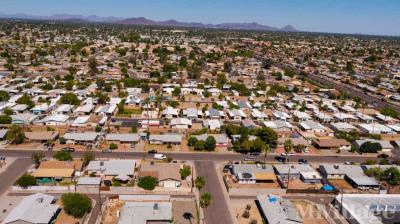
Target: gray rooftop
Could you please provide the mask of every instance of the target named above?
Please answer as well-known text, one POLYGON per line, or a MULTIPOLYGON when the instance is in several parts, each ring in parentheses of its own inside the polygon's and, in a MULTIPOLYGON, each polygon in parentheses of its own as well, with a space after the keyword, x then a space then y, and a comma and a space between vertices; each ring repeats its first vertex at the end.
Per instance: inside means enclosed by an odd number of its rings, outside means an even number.
POLYGON ((119 176, 117 175, 126 176, 131 176, 134 174, 135 164, 136 164, 135 160, 109 160, 107 161, 92 161, 88 164, 87 169, 88 171, 95 172, 102 172, 106 175, 113 176, 119 176))
POLYGON ((267 223, 272 224, 290 224, 303 223, 297 212, 296 208, 292 205, 290 201, 274 195, 257 195, 257 199, 259 203, 263 214, 267 220, 267 223))
POLYGON ((138 142, 140 138, 138 134, 128 133, 124 134, 107 134, 106 136, 106 140, 108 141, 112 141, 129 142, 138 142))
POLYGON ((154 222, 171 221, 172 219, 172 202, 126 202, 122 208, 120 214, 120 218, 117 224, 132 224, 130 223, 139 224, 146 224, 150 221, 154 222))

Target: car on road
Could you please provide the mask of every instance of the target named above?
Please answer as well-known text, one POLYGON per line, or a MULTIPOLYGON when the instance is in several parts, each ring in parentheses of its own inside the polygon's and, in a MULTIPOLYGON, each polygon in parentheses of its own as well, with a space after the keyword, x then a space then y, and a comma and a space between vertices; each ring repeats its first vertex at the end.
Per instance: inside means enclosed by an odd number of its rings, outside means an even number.
POLYGON ((347 161, 343 164, 348 165, 354 165, 354 162, 350 161, 347 161))
POLYGON ((248 156, 244 158, 244 161, 254 161, 255 159, 255 157, 253 156, 248 156))
POLYGON ((307 160, 303 158, 299 158, 301 159, 298 159, 298 163, 301 164, 308 164, 308 160, 307 160))
POLYGON ((149 154, 157 154, 157 150, 151 149, 153 150, 149 150, 148 153, 149 154))
POLYGON ((112 150, 110 149, 106 149, 102 150, 102 153, 112 153, 112 150))
POLYGON ((381 158, 384 159, 390 157, 386 154, 382 153, 383 154, 379 154, 377 157, 377 158, 381 158))
MULTIPOLYGON (((276 156, 275 159, 279 162, 283 162, 281 163, 285 162, 285 157, 281 156, 276 156)), ((289 157, 288 160, 289 162, 289 157)))
POLYGON ((62 148, 62 151, 69 152, 73 152, 76 150, 74 148, 70 147, 66 147, 62 148))
POLYGON ((260 154, 260 152, 252 152, 248 154, 251 156, 259 156, 260 154))
POLYGON ((162 154, 154 154, 154 159, 159 160, 163 160, 167 158, 166 155, 162 154))

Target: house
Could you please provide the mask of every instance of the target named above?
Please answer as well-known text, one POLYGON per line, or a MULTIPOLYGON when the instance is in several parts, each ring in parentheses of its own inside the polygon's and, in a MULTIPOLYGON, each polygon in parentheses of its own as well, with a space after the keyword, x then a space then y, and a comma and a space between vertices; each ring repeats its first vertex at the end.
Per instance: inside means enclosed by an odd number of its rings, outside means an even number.
POLYGON ((347 150, 347 151, 351 149, 351 143, 350 143, 344 139, 316 139, 313 143, 317 149, 328 150, 347 150))
POLYGON ((385 140, 366 139, 365 139, 361 140, 356 140, 355 142, 355 146, 359 149, 365 142, 378 143, 382 146, 382 152, 391 153, 394 148, 394 147, 389 141, 385 140))
POLYGON ((37 105, 30 109, 32 113, 33 114, 37 115, 46 114, 52 109, 52 106, 50 106, 46 103, 42 103, 44 104, 37 105))
POLYGON ((141 164, 140 169, 138 173, 138 178, 144 177, 147 176, 151 176, 157 179, 158 186, 162 187, 171 188, 177 188, 181 186, 181 177, 180 172, 181 166, 180 164, 172 163, 143 163, 145 164, 141 164))
POLYGON ((247 117, 245 113, 242 110, 238 109, 231 109, 233 110, 229 110, 228 113, 229 118, 233 120, 239 121, 246 118, 247 117))
POLYGON ((340 194, 336 196, 334 203, 341 209, 342 214, 346 214, 345 218, 347 219, 348 223, 357 224, 391 224, 400 222, 400 217, 397 215, 400 210, 400 194, 340 194))
POLYGON ((283 199, 282 197, 274 195, 257 195, 257 203, 261 214, 264 219, 270 224, 296 224, 303 223, 302 219, 298 215, 296 207, 292 205, 291 201, 287 199, 283 199))
POLYGON ((72 181, 73 177, 78 173, 80 173, 83 169, 83 161, 79 160, 65 161, 61 161, 52 160, 48 161, 43 161, 40 165, 32 174, 32 176, 36 177, 39 183, 41 182, 45 184, 50 183, 56 181, 72 181))
POLYGON ((220 120, 216 119, 206 119, 208 120, 203 120, 203 127, 207 128, 211 130, 219 130, 223 124, 220 120))
POLYGON ((179 109, 176 109, 172 107, 169 107, 165 108, 162 112, 162 117, 165 118, 169 119, 176 118, 179 116, 179 109))
POLYGON ((356 122, 359 120, 356 117, 351 114, 343 113, 335 113, 333 116, 336 122, 356 122))
POLYGON ((253 120, 249 119, 245 119, 241 121, 241 125, 246 128, 250 129, 254 129, 258 127, 253 120))
POLYGON ((334 131, 349 132, 354 131, 358 131, 358 130, 354 125, 347 123, 343 122, 339 122, 337 123, 333 123, 332 122, 331 127, 334 131))
POLYGON ((371 124, 360 124, 358 125, 360 129, 360 130, 366 133, 373 134, 395 134, 395 132, 389 127, 388 127, 385 125, 377 123, 373 123, 371 124))
POLYGON ((364 172, 362 168, 358 165, 354 165, 334 164, 322 164, 319 166, 319 170, 322 175, 328 179, 345 179, 346 174, 347 175, 355 177, 360 177, 364 176, 364 172))
POLYGON ((263 124, 266 128, 267 127, 271 128, 277 132, 287 132, 292 131, 294 127, 288 122, 280 120, 276 120, 272 121, 264 121, 263 124))
POLYGON ((262 112, 257 109, 252 109, 251 114, 251 118, 256 119, 254 120, 262 121, 266 119, 267 119, 267 115, 263 112, 262 112))
POLYGON ((55 113, 58 114, 62 114, 66 115, 72 113, 74 108, 74 105, 66 104, 62 104, 57 108, 55 109, 55 113))
POLYGON ((34 122, 35 123, 39 123, 48 126, 49 126, 68 125, 69 123, 69 118, 71 118, 67 115, 61 114, 56 114, 48 116, 41 120, 34 122))
POLYGON ((272 115, 273 113, 273 115, 277 120, 286 121, 289 119, 290 119, 290 117, 287 113, 275 110, 276 111, 273 111, 272 115))
POLYGON ((18 114, 9 116, 12 118, 12 124, 18 124, 25 125, 29 124, 33 122, 39 118, 39 116, 34 114, 28 113, 24 113, 22 114, 18 114))
POLYGON ((102 181, 101 177, 93 177, 86 176, 82 177, 79 177, 79 178, 76 184, 76 188, 78 192, 89 192, 87 193, 94 192, 98 192, 99 188, 101 185, 101 181, 102 181))
POLYGON ((300 123, 300 128, 305 131, 310 132, 319 133, 323 133, 327 131, 326 127, 319 123, 314 121, 308 120, 300 123))
POLYGON ((211 119, 225 119, 225 113, 222 111, 212 108, 205 112, 205 117, 211 119))
POLYGON ((319 111, 317 112, 316 112, 314 116, 315 116, 315 117, 319 122, 326 123, 330 123, 333 119, 333 117, 326 113, 324 113, 319 111))
POLYGON ((44 143, 50 141, 55 141, 55 139, 59 136, 59 132, 55 131, 36 131, 32 132, 25 132, 25 138, 30 142, 35 142, 44 143))
POLYGON ((115 112, 117 108, 117 105, 115 104, 108 104, 100 106, 95 110, 95 113, 101 116, 112 116, 115 112))
POLYGON ((126 133, 122 134, 116 133, 118 134, 107 134, 105 138, 107 142, 118 142, 122 144, 135 144, 139 142, 140 138, 141 137, 137 134, 133 133, 126 133))
POLYGON ((363 190, 370 189, 374 189, 379 190, 380 186, 380 183, 374 178, 366 176, 367 175, 361 176, 354 176, 350 174, 345 176, 345 180, 355 188, 363 190))
POLYGON ((206 140, 208 136, 213 136, 216 141, 216 147, 228 147, 229 141, 229 139, 227 135, 225 134, 203 134, 201 135, 193 135, 190 137, 194 137, 198 140, 206 141, 204 140, 206 140))
POLYGON ((66 139, 66 140, 76 144, 85 143, 95 143, 99 135, 99 133, 95 132, 69 132, 64 134, 63 138, 66 139))
POLYGON ((203 113, 202 111, 195 108, 187 108, 183 110, 183 117, 184 117, 191 120, 196 120, 203 117, 203 113))
POLYGON ((375 122, 376 119, 371 116, 361 113, 358 113, 357 112, 356 117, 360 119, 358 120, 362 123, 371 123, 375 122))
POLYGON ((298 121, 301 122, 307 121, 312 119, 312 118, 308 113, 299 111, 295 111, 293 114, 298 121))
POLYGON ((3 221, 2 224, 12 224, 16 223, 27 224, 45 224, 52 223, 57 217, 61 209, 60 206, 54 203, 55 197, 47 194, 37 193, 38 194, 33 194, 25 197, 7 216, 3 221))
POLYGON ((172 223, 172 202, 157 202, 141 201, 139 202, 125 202, 125 203, 119 213, 119 217, 118 224, 129 224, 133 223, 137 224, 160 223, 172 223))
POLYGON ((185 118, 173 118, 172 120, 171 118, 170 126, 171 128, 180 129, 188 129, 192 127, 192 120, 185 118))
POLYGON ((87 115, 88 116, 80 116, 76 117, 76 118, 71 124, 71 126, 79 127, 80 126, 84 126, 88 125, 89 121, 91 116, 87 115))
POLYGON ((172 144, 177 145, 181 144, 182 140, 182 136, 179 134, 171 133, 167 133, 165 134, 150 134, 149 141, 150 144, 172 144))
POLYGON ((254 164, 234 164, 232 170, 232 175, 234 175, 236 179, 236 181, 240 184, 248 184, 263 183, 267 183, 276 182, 277 179, 273 168, 272 165, 266 164, 261 165, 261 164, 256 165, 254 164))
POLYGON ((315 170, 308 164, 275 164, 274 167, 278 176, 284 176, 286 177, 299 179, 301 175, 302 172, 315 172, 315 170))
POLYGON ((120 178, 128 176, 129 177, 133 177, 134 175, 136 165, 136 161, 134 160, 117 160, 113 159, 115 160, 110 160, 102 161, 98 160, 94 161, 90 161, 86 169, 87 173, 93 173, 97 176, 103 176, 113 178, 119 177, 120 178))

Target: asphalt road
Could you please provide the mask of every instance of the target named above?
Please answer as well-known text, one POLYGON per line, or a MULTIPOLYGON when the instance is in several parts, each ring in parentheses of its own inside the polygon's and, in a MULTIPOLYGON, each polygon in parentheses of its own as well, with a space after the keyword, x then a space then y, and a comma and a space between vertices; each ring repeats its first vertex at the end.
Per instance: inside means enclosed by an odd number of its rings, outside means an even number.
MULTIPOLYGON (((242 161, 245 157, 245 155, 236 153, 226 153, 204 152, 192 152, 188 153, 172 152, 166 152, 165 155, 171 157, 175 160, 207 161, 242 161)), ((300 157, 306 159, 310 162, 331 163, 342 163, 348 161, 356 162, 359 163, 364 162, 368 159, 376 159, 376 156, 371 156, 355 154, 350 155, 295 155, 289 156, 290 162, 297 162, 300 157)), ((144 157, 150 159, 148 158, 153 158, 153 155, 145 152, 116 152, 108 153, 96 152, 96 158, 110 158, 139 159, 144 157)), ((26 158, 30 158, 32 153, 39 152, 45 153, 46 157, 52 157, 52 152, 43 151, 21 150, 0 150, 0 155, 11 157, 26 158)), ((278 155, 270 154, 267 158, 267 162, 276 162, 275 157, 278 155)), ((84 152, 74 152, 73 156, 78 158, 82 156, 84 152)), ((256 156, 256 160, 264 161, 264 155, 256 156)))
POLYGON ((224 190, 221 186, 216 171, 214 163, 211 161, 196 161, 195 166, 197 175, 205 177, 206 183, 204 188, 202 188, 200 193, 207 192, 211 194, 212 198, 210 206, 204 210, 205 214, 205 219, 206 223, 215 224, 219 223, 228 224, 233 223, 230 213, 229 209, 223 190, 224 190))
POLYGON ((13 163, 6 168, 6 170, 1 173, 0 174, 0 196, 7 192, 9 189, 18 178, 23 174, 24 174, 29 167, 32 163, 30 158, 17 158, 13 163))

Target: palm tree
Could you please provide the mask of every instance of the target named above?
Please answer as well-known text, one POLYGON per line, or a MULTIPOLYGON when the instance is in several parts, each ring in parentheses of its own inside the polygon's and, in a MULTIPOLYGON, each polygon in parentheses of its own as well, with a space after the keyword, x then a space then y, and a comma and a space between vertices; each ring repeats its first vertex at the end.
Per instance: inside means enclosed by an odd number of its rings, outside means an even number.
POLYGON ((199 190, 204 187, 205 183, 205 178, 202 176, 198 176, 197 178, 196 176, 195 183, 196 188, 200 189, 199 190))
POLYGON ((210 193, 206 192, 205 192, 201 195, 200 200, 200 205, 202 208, 206 208, 211 204, 211 200, 212 198, 210 193))
POLYGON ((285 158, 285 163, 289 162, 288 161, 288 154, 292 151, 294 147, 292 141, 289 139, 288 139, 284 142, 285 158))
POLYGON ((271 150, 271 148, 267 143, 263 149, 264 151, 264 164, 266 164, 267 156, 267 155, 271 150))

